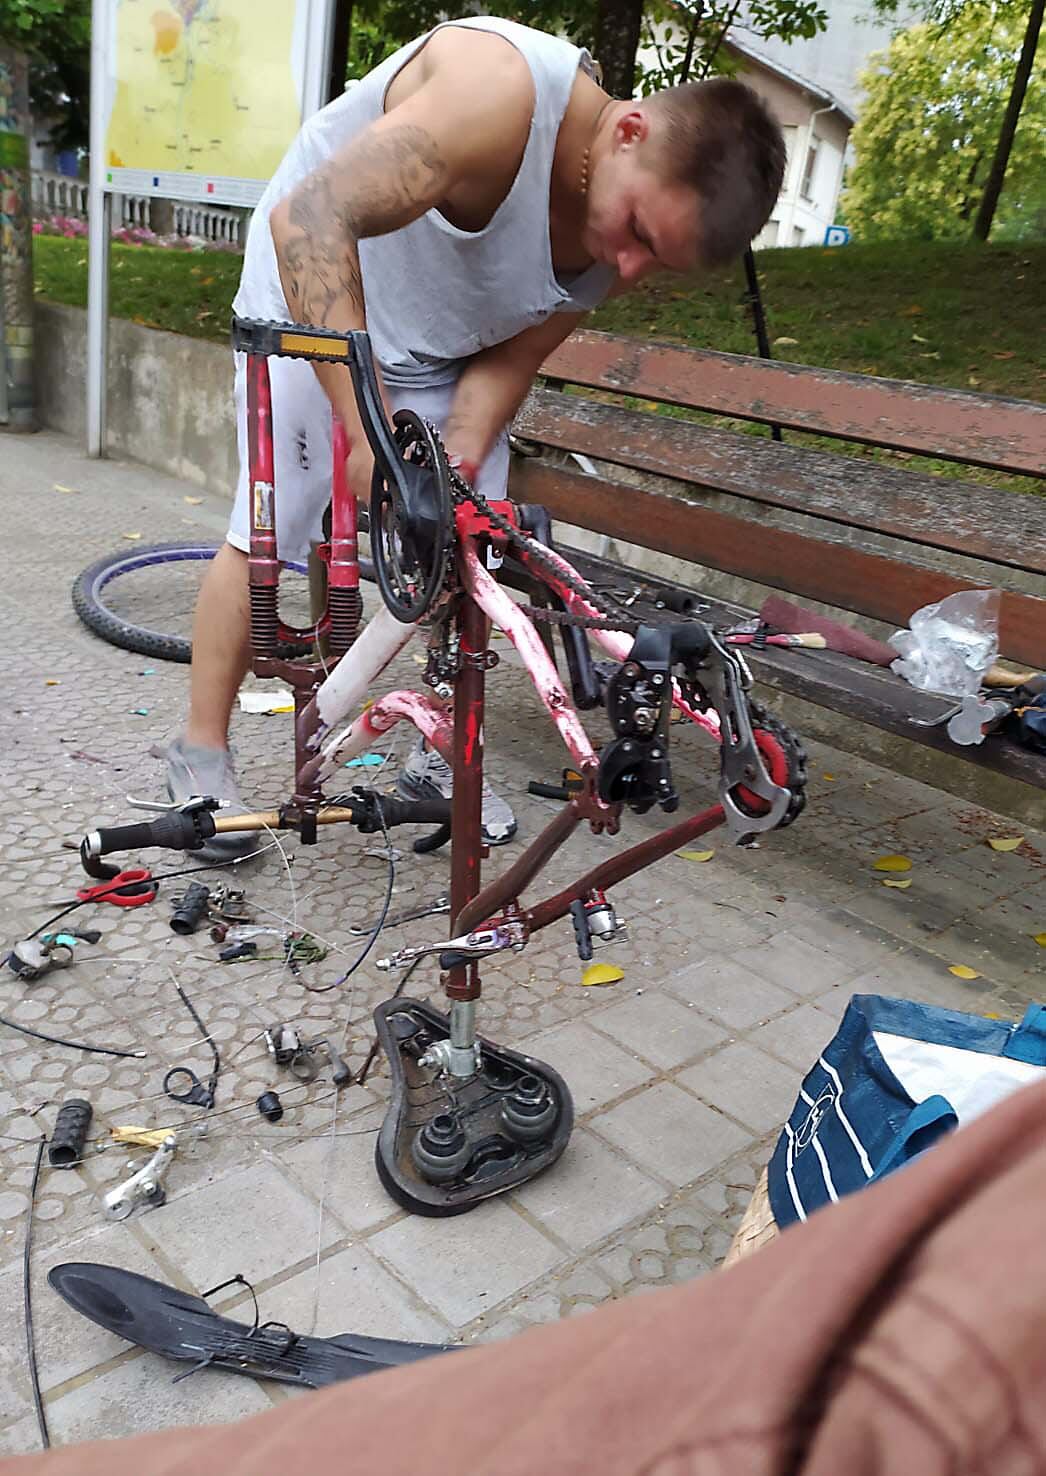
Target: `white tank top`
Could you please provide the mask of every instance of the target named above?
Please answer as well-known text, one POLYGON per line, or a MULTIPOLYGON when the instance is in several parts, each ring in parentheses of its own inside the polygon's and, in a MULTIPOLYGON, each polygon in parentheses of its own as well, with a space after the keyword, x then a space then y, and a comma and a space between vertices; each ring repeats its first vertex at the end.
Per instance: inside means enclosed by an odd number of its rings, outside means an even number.
MULTIPOLYGON (((511 189, 485 229, 474 233, 459 230, 434 209, 402 229, 358 243, 369 331, 376 356, 387 384, 404 386, 445 384, 457 379, 463 360, 560 312, 584 311, 602 302, 614 281, 613 269, 597 264, 568 281, 557 279, 552 260, 549 227, 550 180, 557 135, 579 68, 595 73, 590 54, 565 41, 503 19, 480 17, 444 23, 493 32, 509 40, 525 58, 533 78, 536 101, 524 155, 511 189)), ((234 311, 243 316, 284 321, 290 316, 279 278, 268 218, 276 203, 348 141, 382 115, 386 93, 396 75, 434 32, 397 51, 355 86, 307 120, 266 189, 252 219, 234 311)))

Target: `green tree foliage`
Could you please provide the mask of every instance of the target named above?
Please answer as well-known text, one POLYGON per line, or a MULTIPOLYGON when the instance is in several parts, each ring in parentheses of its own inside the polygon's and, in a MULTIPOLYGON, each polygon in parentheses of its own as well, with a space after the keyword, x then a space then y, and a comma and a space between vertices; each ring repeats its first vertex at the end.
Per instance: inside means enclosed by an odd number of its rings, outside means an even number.
POLYGON ((0 0, 0 40, 26 52, 30 59, 30 98, 34 117, 50 127, 52 145, 59 149, 87 148, 89 132, 91 0, 0 0))
MULTIPOLYGON (((1027 19, 1027 4, 969 3, 950 19, 923 22, 897 35, 887 52, 879 54, 861 80, 868 96, 851 138, 857 156, 843 195, 844 216, 858 238, 868 240, 897 238, 940 239, 968 237, 981 197, 1010 93, 1027 19)), ((1046 101, 1040 61, 1029 88, 1010 157, 1006 181, 996 215, 994 239, 1024 239, 1046 235, 1046 101)))
MULTIPOLYGON (((715 72, 736 71, 736 62, 723 47, 731 26, 742 13, 741 0, 690 0, 684 5, 672 0, 651 0, 644 15, 642 44, 649 60, 638 70, 638 90, 645 94, 715 72)), ((824 30, 829 16, 818 0, 749 0, 742 9, 746 32, 787 41, 811 37, 824 30)))

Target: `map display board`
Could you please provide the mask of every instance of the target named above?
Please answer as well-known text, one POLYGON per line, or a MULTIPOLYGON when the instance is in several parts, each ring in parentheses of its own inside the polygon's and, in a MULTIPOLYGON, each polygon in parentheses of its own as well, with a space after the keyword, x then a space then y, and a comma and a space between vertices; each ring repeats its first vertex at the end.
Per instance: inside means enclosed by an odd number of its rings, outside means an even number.
POLYGON ((255 203, 302 122, 320 100, 308 98, 308 80, 323 71, 317 53, 325 50, 330 0, 107 0, 103 188, 111 192, 239 205, 255 203))

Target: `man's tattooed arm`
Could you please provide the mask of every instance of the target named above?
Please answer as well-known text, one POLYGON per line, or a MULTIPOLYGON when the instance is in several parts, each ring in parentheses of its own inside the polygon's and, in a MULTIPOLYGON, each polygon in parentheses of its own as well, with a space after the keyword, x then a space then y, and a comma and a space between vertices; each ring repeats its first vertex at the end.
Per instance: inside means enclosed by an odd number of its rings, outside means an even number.
POLYGON ((271 224, 281 282, 292 317, 302 323, 345 329, 365 326, 365 306, 357 244, 359 240, 393 231, 418 218, 441 199, 450 172, 437 143, 423 126, 386 119, 366 131, 302 181, 272 213, 271 224))

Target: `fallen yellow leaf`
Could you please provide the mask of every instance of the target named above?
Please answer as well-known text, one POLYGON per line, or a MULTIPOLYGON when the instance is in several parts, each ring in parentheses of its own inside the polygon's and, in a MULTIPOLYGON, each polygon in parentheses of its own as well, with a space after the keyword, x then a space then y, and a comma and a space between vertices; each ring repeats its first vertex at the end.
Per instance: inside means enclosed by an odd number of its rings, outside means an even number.
POLYGON ((873 869, 882 872, 906 872, 911 870, 912 862, 907 856, 893 854, 881 856, 873 864, 873 869))
POLYGON ((676 853, 679 858, 694 862, 707 862, 713 858, 715 850, 683 850, 676 853))
POLYGON ((78 489, 61 484, 56 483, 53 490, 63 493, 71 494, 76 493, 78 489))
POLYGON ((186 495, 183 499, 185 503, 195 506, 201 504, 205 500, 201 497, 195 497, 186 495))
POLYGON ((821 776, 825 782, 835 782, 835 775, 830 773, 825 773, 821 776))
POLYGON ((988 844, 994 850, 1000 852, 1011 852, 1015 850, 1025 841, 1023 836, 1016 837, 988 838, 988 844))
POLYGON ((912 878, 903 879, 884 877, 882 880, 882 885, 894 889, 908 889, 912 884, 912 878))
POLYGON ((133 541, 137 541, 141 539, 142 535, 140 532, 126 532, 121 535, 126 540, 133 541))
POLYGON ((981 977, 979 973, 965 965, 953 965, 949 967, 949 972, 953 975, 961 979, 968 980, 973 980, 981 977))
POLYGON ((581 982, 582 986, 588 987, 608 985, 620 981, 624 976, 623 971, 616 966, 602 963, 590 963, 583 971, 581 982))
POLYGON ((1040 946, 1046 948, 1046 932, 1040 932, 1040 933, 1033 935, 1033 940, 1040 946))

